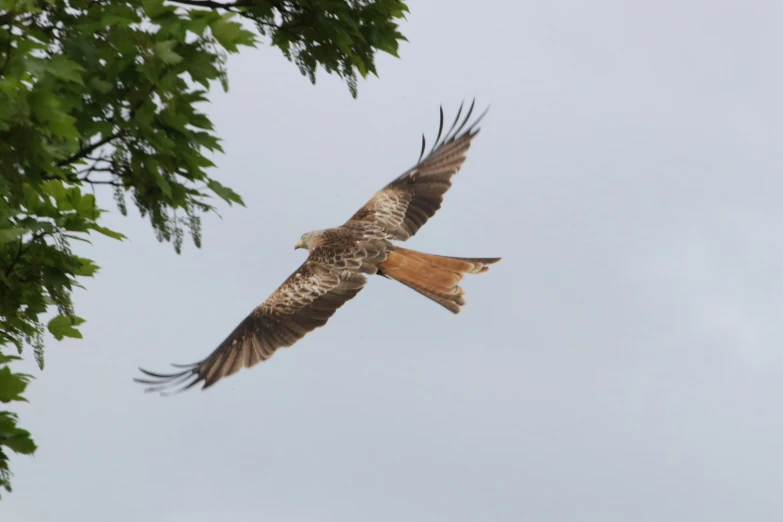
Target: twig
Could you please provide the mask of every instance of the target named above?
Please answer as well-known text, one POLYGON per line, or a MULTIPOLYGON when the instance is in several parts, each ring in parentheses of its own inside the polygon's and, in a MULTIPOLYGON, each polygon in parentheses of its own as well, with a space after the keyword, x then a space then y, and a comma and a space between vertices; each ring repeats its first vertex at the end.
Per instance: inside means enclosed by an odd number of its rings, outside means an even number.
POLYGON ((242 7, 252 7, 252 1, 238 1, 230 3, 223 3, 210 0, 170 0, 176 3, 199 7, 223 9, 229 10, 233 8, 242 7))
POLYGON ((6 268, 5 276, 8 277, 11 273, 16 264, 20 259, 23 254, 26 253, 32 244, 43 237, 48 233, 45 232, 39 232, 34 234, 29 243, 27 248, 23 248, 24 243, 20 237, 19 242, 19 247, 15 256, 10 263, 6 268))
POLYGON ((81 182, 86 182, 92 185, 108 185, 118 187, 124 187, 124 184, 115 181, 107 180, 92 180, 87 176, 77 179, 81 182))
POLYGON ((92 165, 91 167, 77 171, 76 174, 79 175, 85 173, 89 175, 90 173, 95 172, 114 172, 115 169, 111 168, 98 168, 94 166, 96 165, 92 165))
POLYGON ((107 136, 95 143, 79 150, 71 156, 56 163, 57 166, 63 166, 87 157, 90 153, 114 139, 120 136, 121 132, 116 132, 108 136, 107 136))

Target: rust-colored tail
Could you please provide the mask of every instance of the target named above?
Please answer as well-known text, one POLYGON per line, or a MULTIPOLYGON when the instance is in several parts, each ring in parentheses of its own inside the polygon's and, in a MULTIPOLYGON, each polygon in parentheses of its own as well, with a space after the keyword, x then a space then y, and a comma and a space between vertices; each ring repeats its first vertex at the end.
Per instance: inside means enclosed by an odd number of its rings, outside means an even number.
POLYGON ((460 312, 460 307, 465 305, 464 290, 458 285, 466 273, 475 274, 486 272, 491 264, 498 262, 502 258, 466 258, 448 257, 422 253, 398 247, 391 251, 385 261, 379 264, 380 274, 387 276, 404 284, 436 302, 456 314, 460 312))

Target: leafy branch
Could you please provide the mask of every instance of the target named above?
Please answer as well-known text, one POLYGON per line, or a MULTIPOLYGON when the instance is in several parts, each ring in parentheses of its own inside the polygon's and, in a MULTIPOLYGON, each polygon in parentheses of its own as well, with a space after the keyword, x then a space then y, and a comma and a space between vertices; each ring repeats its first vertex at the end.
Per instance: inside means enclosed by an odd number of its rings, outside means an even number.
POLYGON ((81 149, 69 157, 59 161, 55 164, 58 166, 63 166, 71 164, 84 158, 99 148, 109 143, 113 140, 121 136, 121 132, 116 132, 107 136, 88 146, 81 149))
MULTIPOLYGON (((128 0, 121 2, 90 0, 0 1, 0 104, 0 403, 24 401, 22 395, 31 377, 10 371, 9 365, 19 358, 2 352, 15 348, 20 354, 29 345, 41 370, 44 366, 44 333, 57 339, 82 337, 79 327, 85 321, 75 313, 71 291, 100 270, 92 260, 75 254, 71 241, 89 242, 91 233, 122 240, 125 236, 101 225, 104 211, 86 186, 112 186, 116 206, 125 215, 130 200, 151 225, 159 241, 170 242, 179 253, 186 233, 200 248, 202 214, 216 211, 215 197, 230 205, 244 205, 241 196, 218 180, 210 156, 222 152, 220 139, 210 119, 200 109, 215 82, 228 90, 227 55, 258 44, 257 36, 265 37, 314 82, 318 67, 342 77, 355 97, 358 77, 376 73, 375 56, 378 50, 397 56, 399 42, 405 40, 396 25, 408 10, 403 0, 128 0), (247 30, 244 20, 253 21, 256 31, 247 30), (51 310, 57 313, 45 322, 51 310)), ((9 452, 32 454, 36 448, 29 433, 18 426, 16 414, 0 410, 0 489, 10 490, 9 452)))
POLYGON ((240 7, 248 7, 253 5, 253 1, 241 1, 225 3, 217 2, 210 0, 170 0, 174 3, 196 7, 199 7, 213 9, 225 9, 229 10, 240 7))

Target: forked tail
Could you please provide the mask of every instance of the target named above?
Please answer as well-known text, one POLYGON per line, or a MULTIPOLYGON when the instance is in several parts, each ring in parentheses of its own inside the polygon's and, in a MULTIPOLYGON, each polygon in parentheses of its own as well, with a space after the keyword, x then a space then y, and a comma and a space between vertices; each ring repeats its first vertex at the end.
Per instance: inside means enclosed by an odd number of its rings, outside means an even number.
POLYGON ((502 258, 464 258, 440 256, 418 252, 398 247, 390 252, 386 260, 379 264, 380 273, 404 284, 436 302, 456 314, 460 312, 460 307, 465 305, 464 290, 459 285, 465 274, 476 274, 486 272, 491 264, 498 262, 502 258))

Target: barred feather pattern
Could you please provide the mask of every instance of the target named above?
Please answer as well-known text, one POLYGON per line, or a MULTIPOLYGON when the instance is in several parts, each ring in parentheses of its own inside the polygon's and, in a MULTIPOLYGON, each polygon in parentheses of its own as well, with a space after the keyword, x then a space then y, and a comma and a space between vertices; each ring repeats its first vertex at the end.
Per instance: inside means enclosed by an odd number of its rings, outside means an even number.
POLYGON ((466 303, 464 296, 466 291, 458 285, 463 279, 465 274, 480 274, 489 270, 489 265, 499 262, 501 258, 464 258, 433 255, 397 247, 388 253, 387 258, 378 265, 379 273, 398 281, 413 289, 444 307, 453 313, 458 314, 466 303))
POLYGON ((148 391, 168 394, 180 392, 200 384, 204 390, 224 378, 268 359, 281 348, 290 347, 310 332, 324 325, 340 307, 356 296, 367 283, 366 275, 376 274, 399 281, 455 313, 465 304, 464 291, 459 284, 465 274, 483 273, 500 258, 462 258, 431 255, 395 247, 391 240, 406 240, 414 235, 439 209, 453 177, 461 169, 472 140, 479 132, 478 124, 486 112, 468 125, 475 105, 475 99, 462 119, 462 106, 449 130, 444 133, 444 117, 441 107, 439 132, 430 151, 425 157, 426 141, 422 136, 422 149, 417 163, 378 192, 342 226, 309 232, 298 243, 309 251, 308 259, 242 321, 209 356, 199 362, 187 365, 173 365, 177 370, 170 373, 161 373, 140 369, 146 377, 133 379, 145 385, 148 391))
POLYGON ((253 310, 207 358, 197 363, 188 365, 173 365, 182 369, 176 372, 164 374, 141 369, 147 377, 135 381, 148 385, 147 391, 165 393, 175 388, 182 392, 202 382, 205 389, 219 380, 235 373, 243 368, 249 368, 270 358, 278 349, 292 346, 309 332, 324 325, 341 306, 357 295, 367 282, 366 277, 359 273, 344 270, 339 272, 327 266, 313 263, 308 260, 293 274, 263 303, 253 310))
POLYGON ((480 131, 478 125, 488 110, 488 108, 468 126, 475 104, 475 99, 464 116, 460 121, 463 109, 461 106, 448 132, 443 133, 444 115, 441 107, 439 131, 430 153, 424 156, 427 141, 422 136, 422 150, 418 163, 380 190, 358 211, 351 217, 348 223, 368 221, 382 226, 390 239, 404 241, 413 236, 440 208, 445 194, 452 185, 452 179, 462 167, 472 140, 480 131))

